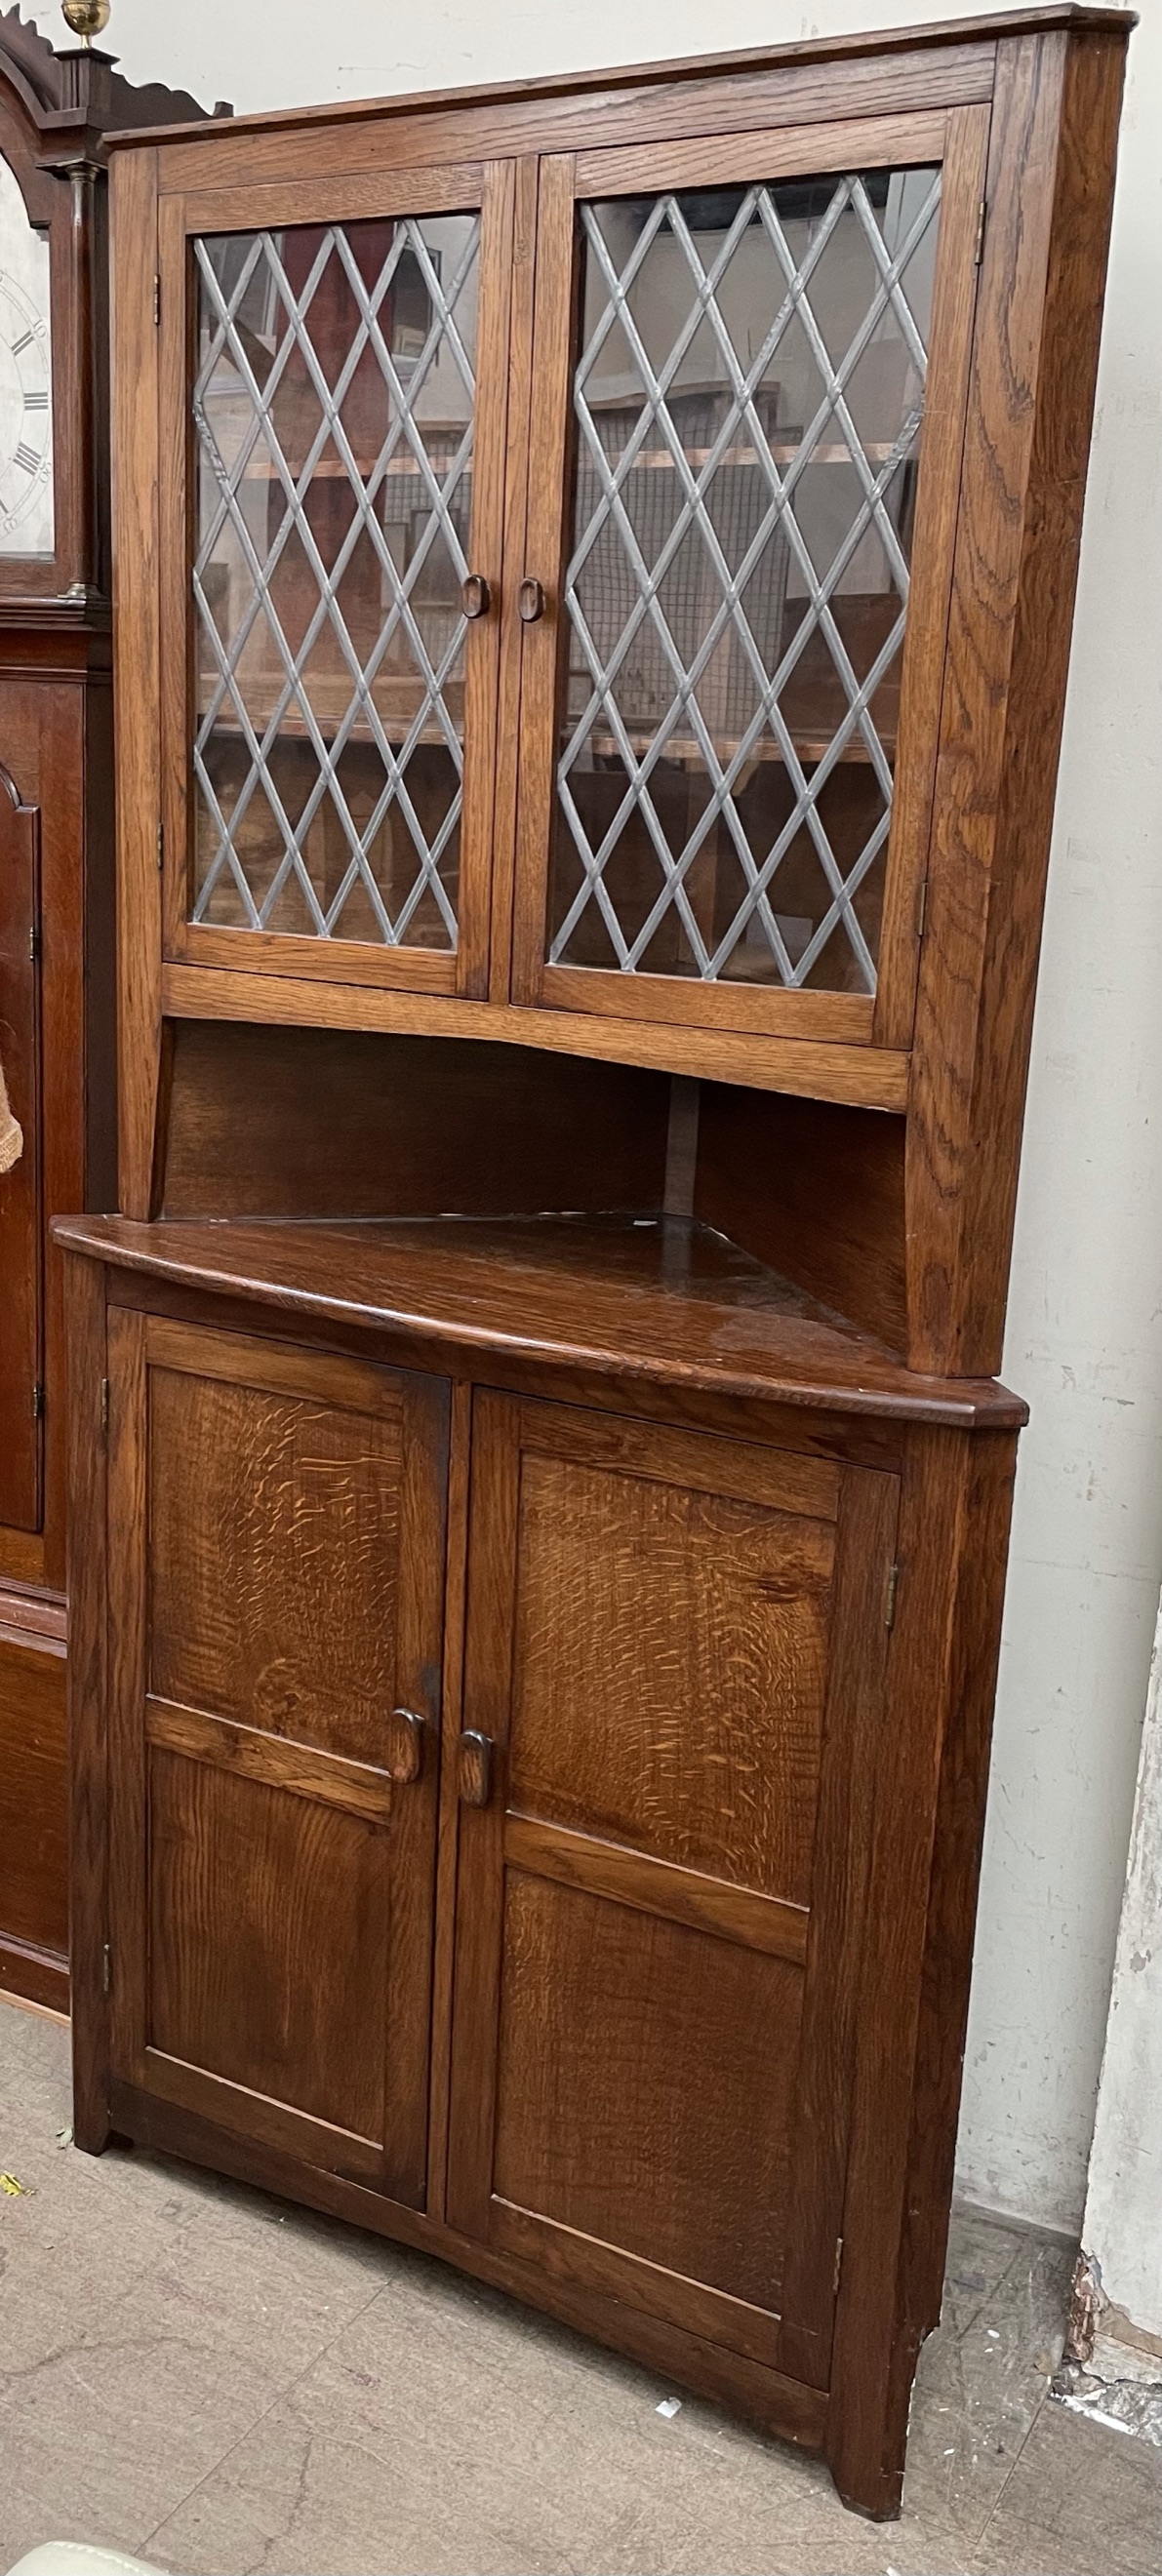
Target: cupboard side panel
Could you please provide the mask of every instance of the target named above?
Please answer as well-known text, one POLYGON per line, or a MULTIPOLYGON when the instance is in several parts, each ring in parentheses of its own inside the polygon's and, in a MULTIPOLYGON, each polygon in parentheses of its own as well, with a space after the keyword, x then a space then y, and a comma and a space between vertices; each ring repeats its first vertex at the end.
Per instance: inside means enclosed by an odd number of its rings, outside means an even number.
POLYGON ((961 1434, 924 1430, 911 1435, 902 1486, 898 1547, 899 1581, 886 1670, 886 1715, 874 1788, 863 1965, 858 1988, 851 2147, 844 2206, 844 2248, 832 2364, 827 2454, 840 2494, 869 2512, 886 2516, 898 2509, 907 2418, 890 2413, 895 2364, 897 2283, 906 2223, 908 2168, 942 1756, 950 1718, 951 1679, 961 1562, 973 1544, 968 1522, 972 1442, 961 1434))
POLYGON ((158 333, 154 321, 154 284, 157 273, 156 152, 142 149, 115 156, 112 176, 113 265, 111 340, 114 357, 112 452, 115 541, 114 604, 118 638, 115 696, 119 927, 119 1137, 120 1207, 128 1216, 150 1216, 161 1036, 161 881, 157 865, 157 783, 161 766, 158 515, 159 491, 158 333))
POLYGON ((971 373, 964 470, 911 1084, 907 1172, 910 1364, 937 1372, 991 1375, 999 1369, 1046 870, 1064 701, 1110 222, 1125 33, 1028 35, 1001 48, 989 161, 988 206, 971 373))
POLYGON ((822 2389, 828 2385, 833 2322, 841 2255, 858 1985, 861 1967, 874 1783, 881 1752, 889 1586, 899 1495, 897 1478, 850 1468, 842 1477, 833 1619, 816 1830, 802 2052, 793 2114, 797 2139, 778 2359, 787 2374, 822 2389))
POLYGON ((106 1373, 106 1273, 89 1260, 70 1255, 65 1262, 69 1360, 68 1415, 69 1636, 67 1670, 69 1774, 70 1947, 75 2138, 80 2148, 99 2153, 109 2132, 110 2034, 104 1955, 108 1934, 108 1833, 106 1444, 102 1434, 102 1388, 106 1373))
POLYGON ((895 2427, 906 2429, 912 2380, 923 2338, 940 2320, 969 1999, 1017 1444, 1011 1435, 985 1437, 973 1443, 966 1496, 966 1547, 961 1558, 948 1670, 948 1719, 942 1747, 913 2087, 904 2228, 896 2290, 895 2335, 888 2408, 889 2446, 895 2427))
POLYGON ((147 1758, 144 1723, 147 1670, 148 1321, 144 1314, 120 1308, 108 1312, 108 1653, 105 1715, 108 1769, 110 2030, 113 2072, 128 2081, 141 2083, 145 2076, 148 2014, 147 1811, 147 1758))

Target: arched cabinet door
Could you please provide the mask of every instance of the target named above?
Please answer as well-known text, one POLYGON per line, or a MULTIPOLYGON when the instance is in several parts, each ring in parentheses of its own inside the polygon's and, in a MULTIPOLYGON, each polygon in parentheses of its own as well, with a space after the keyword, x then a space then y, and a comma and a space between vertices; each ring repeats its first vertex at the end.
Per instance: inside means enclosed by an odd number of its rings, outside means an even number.
POLYGON ((42 1304, 39 980, 39 810, 22 804, 10 776, 0 767, 0 1059, 8 1101, 24 1139, 19 1157, 0 1176, 0 1280, 3 1284, 3 1328, 0 1332, 0 1525, 35 1532, 41 1525, 42 1414, 42 1304))

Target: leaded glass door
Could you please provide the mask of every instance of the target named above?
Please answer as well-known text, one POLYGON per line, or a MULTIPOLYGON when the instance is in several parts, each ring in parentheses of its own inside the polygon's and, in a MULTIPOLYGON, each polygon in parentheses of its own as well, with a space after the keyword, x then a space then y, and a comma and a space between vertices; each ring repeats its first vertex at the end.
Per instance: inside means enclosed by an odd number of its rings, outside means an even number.
POLYGON ((522 695, 521 789, 513 998, 518 1002, 738 1031, 903 1046, 910 1028, 955 531, 946 495, 955 489, 964 416, 987 119, 974 110, 557 158, 543 163, 522 695), (547 471, 554 440, 566 471, 547 471))
POLYGON ((511 169, 476 166, 258 188, 162 204, 163 419, 174 417, 174 376, 184 379, 185 454, 163 499, 162 618, 167 954, 190 963, 473 996, 486 990, 511 245, 511 169))

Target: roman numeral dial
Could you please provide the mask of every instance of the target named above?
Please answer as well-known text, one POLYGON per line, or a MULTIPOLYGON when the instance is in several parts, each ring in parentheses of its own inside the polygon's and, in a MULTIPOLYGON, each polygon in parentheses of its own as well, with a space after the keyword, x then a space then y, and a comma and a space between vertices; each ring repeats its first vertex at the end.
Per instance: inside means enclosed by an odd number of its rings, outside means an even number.
POLYGON ((30 226, 21 191, 10 166, 0 158, 0 560, 52 557, 55 546, 51 316, 48 232, 30 226))

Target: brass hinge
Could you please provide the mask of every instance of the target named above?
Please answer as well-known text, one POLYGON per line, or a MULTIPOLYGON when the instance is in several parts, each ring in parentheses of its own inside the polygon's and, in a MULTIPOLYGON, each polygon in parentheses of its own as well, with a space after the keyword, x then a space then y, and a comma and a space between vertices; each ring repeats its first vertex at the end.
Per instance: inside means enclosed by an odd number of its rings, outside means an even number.
POLYGON ((165 844, 165 829, 163 821, 158 821, 156 836, 156 862, 159 873, 164 870, 165 844))
POLYGON ((101 1379, 100 1400, 100 1421, 102 1436, 107 1435, 109 1423, 110 1395, 110 1382, 107 1376, 101 1379))
POLYGON ((898 1563, 893 1563, 888 1570, 885 1603, 885 1626, 890 1630, 894 1625, 900 1568, 898 1563))
POLYGON ((979 208, 974 260, 974 265, 978 268, 982 265, 987 216, 987 200, 982 198, 979 208))
POLYGON ((102 1959, 102 1991, 108 1995, 111 1989, 112 1973, 112 1953, 110 1944, 106 1942, 103 1946, 102 1959))
POLYGON ((32 1392, 32 1411, 33 1419, 38 1421, 43 1418, 45 1411, 45 1391, 43 1381, 34 1381, 32 1392))
POLYGON ((161 281, 160 274, 155 274, 154 280, 153 303, 153 315, 155 327, 159 327, 161 319, 161 281))
POLYGON ((41 938, 38 924, 34 922, 29 928, 29 944, 28 951, 30 962, 35 963, 39 962, 41 954, 41 938))
POLYGON ((833 2274, 833 2294, 838 2296, 842 2265, 844 2240, 841 2235, 836 2241, 833 2274))

